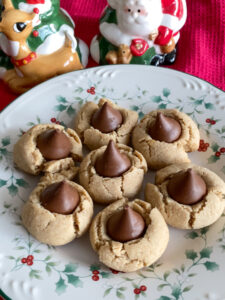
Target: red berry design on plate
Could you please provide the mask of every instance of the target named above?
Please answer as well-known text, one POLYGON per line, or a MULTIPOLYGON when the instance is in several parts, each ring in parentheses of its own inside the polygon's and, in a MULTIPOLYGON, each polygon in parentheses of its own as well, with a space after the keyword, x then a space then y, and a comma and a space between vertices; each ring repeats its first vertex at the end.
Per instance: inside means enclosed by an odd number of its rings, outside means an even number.
POLYGON ((211 119, 207 118, 206 121, 206 123, 211 123, 211 119))
POLYGON ((93 270, 92 272, 93 274, 98 275, 99 273, 99 271, 97 270, 93 270))
POLYGON ((203 139, 202 140, 201 138, 199 147, 198 151, 201 152, 206 152, 207 151, 209 146, 210 146, 209 143, 205 143, 203 139))
POLYGON ((92 278, 93 281, 98 281, 99 280, 99 276, 97 275, 93 275, 92 278))
POLYGON ((33 264, 33 260, 27 260, 27 264, 28 266, 32 266, 33 264))
POLYGON ((147 289, 148 288, 144 285, 143 284, 140 288, 141 291, 146 291, 147 289))
POLYGON ((220 152, 216 152, 215 155, 215 156, 220 157, 221 155, 221 153, 220 152))
POLYGON ((51 122, 54 123, 56 123, 56 118, 51 118, 51 122))
POLYGON ((29 255, 28 257, 27 255, 27 260, 33 260, 34 258, 34 256, 33 255, 29 255))
POLYGON ((216 121, 215 120, 211 120, 211 125, 215 125, 216 123, 216 121))
POLYGON ((220 149, 221 154, 222 153, 225 153, 225 148, 224 147, 220 149))
POLYGON ((58 121, 54 122, 59 125, 60 125, 60 122, 58 121))
POLYGON ((26 262, 27 264, 27 259, 26 258, 22 258, 21 261, 21 263, 25 264, 26 262))
POLYGON ((112 269, 110 269, 113 274, 118 274, 119 272, 119 271, 112 269))
POLYGON ((137 288, 134 289, 134 294, 138 295, 139 294, 141 293, 141 290, 137 288))

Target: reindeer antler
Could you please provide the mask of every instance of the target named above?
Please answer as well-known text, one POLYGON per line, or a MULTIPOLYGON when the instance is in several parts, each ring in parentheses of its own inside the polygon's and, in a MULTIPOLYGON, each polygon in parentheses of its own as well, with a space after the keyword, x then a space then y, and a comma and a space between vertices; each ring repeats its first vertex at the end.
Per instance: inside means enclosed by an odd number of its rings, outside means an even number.
POLYGON ((5 10, 13 9, 14 7, 11 1, 12 0, 3 0, 2 3, 5 8, 5 10))

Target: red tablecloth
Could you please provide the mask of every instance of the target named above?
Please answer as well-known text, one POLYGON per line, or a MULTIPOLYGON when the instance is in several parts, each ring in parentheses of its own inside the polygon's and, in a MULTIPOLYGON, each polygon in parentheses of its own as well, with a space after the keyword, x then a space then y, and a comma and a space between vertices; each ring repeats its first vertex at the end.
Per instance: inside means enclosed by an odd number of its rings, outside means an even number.
MULTIPOLYGON (((188 19, 186 24, 182 30, 178 48, 178 56, 176 62, 172 67, 177 70, 183 71, 206 80, 225 91, 225 0, 187 0, 188 14, 188 19)), ((98 31, 98 19, 102 11, 106 4, 106 0, 61 0, 61 6, 67 10, 76 22, 76 35, 81 38, 89 45, 92 38, 98 31)), ((0 82, 0 111, 16 97, 0 82)), ((95 65, 90 59, 89 67, 95 65)))

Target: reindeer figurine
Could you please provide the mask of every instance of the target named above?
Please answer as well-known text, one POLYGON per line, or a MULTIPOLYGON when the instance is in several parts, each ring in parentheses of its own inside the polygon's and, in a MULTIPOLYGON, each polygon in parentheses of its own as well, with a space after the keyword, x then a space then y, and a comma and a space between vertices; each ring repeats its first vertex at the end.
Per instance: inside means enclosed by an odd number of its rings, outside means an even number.
POLYGON ((4 52, 11 57, 11 60, 14 66, 14 69, 6 71, 3 77, 3 79, 10 89, 19 94, 24 93, 32 87, 50 78, 64 73, 76 70, 83 69, 83 65, 80 61, 77 51, 77 42, 73 34, 73 29, 68 35, 68 28, 65 28, 65 41, 63 46, 56 51, 48 55, 39 54, 31 51, 26 41, 28 37, 32 32, 34 27, 40 24, 38 8, 31 13, 24 12, 14 8, 10 0, 3 0, 3 5, 2 14, 0 18, 0 25, 1 47, 4 52))

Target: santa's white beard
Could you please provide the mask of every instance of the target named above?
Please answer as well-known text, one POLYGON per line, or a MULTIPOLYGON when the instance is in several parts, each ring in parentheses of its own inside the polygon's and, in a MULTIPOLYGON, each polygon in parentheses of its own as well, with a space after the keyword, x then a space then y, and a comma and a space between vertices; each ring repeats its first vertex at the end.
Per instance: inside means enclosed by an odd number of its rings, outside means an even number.
POLYGON ((19 53, 20 43, 17 41, 12 41, 7 38, 5 34, 1 33, 0 34, 0 47, 3 51, 6 54, 11 57, 16 57, 19 53))

